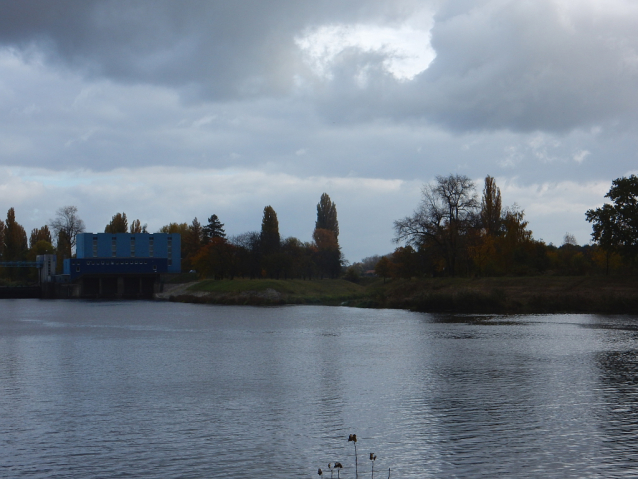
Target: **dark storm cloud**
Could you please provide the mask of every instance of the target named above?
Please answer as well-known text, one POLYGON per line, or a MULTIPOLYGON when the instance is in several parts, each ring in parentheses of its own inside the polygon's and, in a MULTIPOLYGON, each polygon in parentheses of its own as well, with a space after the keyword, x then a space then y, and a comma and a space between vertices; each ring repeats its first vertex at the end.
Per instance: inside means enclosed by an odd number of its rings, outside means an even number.
POLYGON ((611 9, 595 2, 519 1, 439 2, 430 39, 437 56, 429 68, 411 81, 399 81, 386 70, 387 53, 345 49, 331 64, 332 80, 312 79, 294 39, 325 24, 399 25, 425 3, 413 2, 324 1, 312 2, 268 1, 194 2, 33 1, 3 2, 0 18, 0 42, 26 50, 33 47, 44 54, 47 62, 58 62, 91 77, 104 77, 125 83, 145 83, 178 88, 184 101, 242 99, 264 96, 288 96, 295 88, 295 78, 304 77, 311 86, 303 100, 311 102, 332 122, 365 122, 378 117, 396 120, 422 119, 454 131, 506 129, 527 132, 536 130, 562 132, 612 121, 634 121, 638 98, 638 36, 635 32, 638 11, 625 2, 611 2, 611 9), (365 86, 360 83, 364 71, 365 86))
POLYGON ((92 76, 103 76, 123 82, 139 82, 193 89, 193 94, 215 100, 287 92, 292 82, 291 68, 295 60, 293 37, 305 28, 326 22, 360 20, 380 17, 393 18, 397 9, 379 2, 325 0, 320 2, 302 2, 281 0, 261 1, 138 1, 134 2, 77 0, 73 1, 35 1, 3 2, 0 18, 0 42, 26 49, 33 46, 44 52, 48 62, 59 62, 92 76))

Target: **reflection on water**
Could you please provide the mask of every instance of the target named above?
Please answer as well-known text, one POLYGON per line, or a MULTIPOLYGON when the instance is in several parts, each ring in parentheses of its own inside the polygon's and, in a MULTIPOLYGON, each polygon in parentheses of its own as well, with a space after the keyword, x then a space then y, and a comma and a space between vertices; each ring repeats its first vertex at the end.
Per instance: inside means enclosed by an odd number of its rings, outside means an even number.
POLYGON ((375 474, 392 467, 392 477, 630 477, 638 475, 638 367, 636 318, 587 315, 522 316, 517 317, 429 315, 400 311, 318 307, 247 308, 144 302, 106 302, 7 300, 0 305, 0 477, 182 477, 197 478, 312 477, 329 462, 343 462, 342 478, 354 477, 354 450, 346 439, 351 432, 358 435, 360 476, 370 477, 369 451, 376 453, 375 474))

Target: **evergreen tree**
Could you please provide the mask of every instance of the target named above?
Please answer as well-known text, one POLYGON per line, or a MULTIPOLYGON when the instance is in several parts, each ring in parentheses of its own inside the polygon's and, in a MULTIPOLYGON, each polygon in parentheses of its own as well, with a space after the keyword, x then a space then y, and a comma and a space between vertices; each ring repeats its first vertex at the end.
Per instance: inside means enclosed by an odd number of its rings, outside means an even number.
POLYGON ((213 238, 219 238, 226 239, 226 234, 224 228, 223 230, 224 225, 220 221, 217 215, 214 214, 208 218, 208 223, 203 229, 204 242, 207 243, 213 238))

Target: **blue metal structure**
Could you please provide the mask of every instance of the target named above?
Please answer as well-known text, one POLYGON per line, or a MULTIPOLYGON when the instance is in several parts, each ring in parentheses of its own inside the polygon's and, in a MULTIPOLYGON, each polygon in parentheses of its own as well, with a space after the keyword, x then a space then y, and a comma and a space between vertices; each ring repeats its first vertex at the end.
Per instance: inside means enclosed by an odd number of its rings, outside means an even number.
POLYGON ((64 260, 64 274, 69 274, 72 282, 79 277, 86 275, 98 276, 103 275, 150 275, 162 273, 179 273, 181 269, 181 236, 177 234, 120 233, 116 234, 104 233, 84 233, 76 235, 76 258, 64 260))
POLYGON ((181 271, 181 234, 175 234, 157 233, 153 234, 145 233, 119 233, 115 234, 105 233, 84 233, 76 235, 76 258, 166 258, 168 262, 168 272, 177 273, 181 271))

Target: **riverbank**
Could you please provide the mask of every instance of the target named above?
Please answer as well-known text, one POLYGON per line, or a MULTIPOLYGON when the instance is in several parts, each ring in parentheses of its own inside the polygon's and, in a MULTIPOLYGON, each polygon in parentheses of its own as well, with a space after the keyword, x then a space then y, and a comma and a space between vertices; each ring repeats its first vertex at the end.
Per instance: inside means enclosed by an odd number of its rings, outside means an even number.
POLYGON ((638 313, 638 278, 593 276, 579 277, 538 276, 533 277, 467 278, 444 278, 401 280, 389 280, 384 283, 382 279, 368 278, 357 284, 343 280, 251 280, 241 279, 216 281, 212 280, 197 281, 181 284, 166 285, 165 291, 156 297, 170 301, 217 304, 259 305, 308 304, 343 305, 356 307, 404 309, 426 312, 497 313, 638 313))

